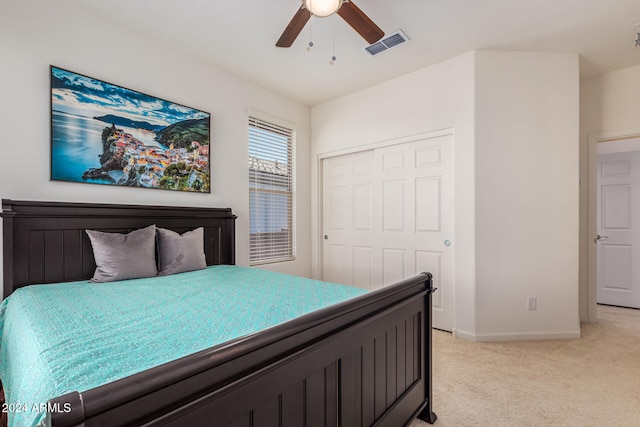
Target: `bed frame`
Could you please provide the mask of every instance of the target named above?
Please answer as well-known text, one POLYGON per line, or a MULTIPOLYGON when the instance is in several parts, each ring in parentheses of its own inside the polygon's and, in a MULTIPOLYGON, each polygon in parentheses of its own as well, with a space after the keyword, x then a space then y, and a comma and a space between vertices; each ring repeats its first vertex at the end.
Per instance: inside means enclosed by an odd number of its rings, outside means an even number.
MULTIPOLYGON (((394 426, 409 425, 416 416, 432 424, 437 419, 432 409, 431 332, 431 307, 432 279, 428 272, 248 336, 234 340, 81 393, 74 392, 49 400, 48 422, 54 426, 105 426, 128 425, 171 426, 394 426)), ((4 297, 9 296, 17 288, 31 284, 90 279, 95 267, 91 247, 84 229, 125 232, 152 224, 180 232, 201 226, 205 227, 205 250, 208 265, 235 263, 235 216, 230 209, 42 202, 2 200, 3 231, 4 297)))

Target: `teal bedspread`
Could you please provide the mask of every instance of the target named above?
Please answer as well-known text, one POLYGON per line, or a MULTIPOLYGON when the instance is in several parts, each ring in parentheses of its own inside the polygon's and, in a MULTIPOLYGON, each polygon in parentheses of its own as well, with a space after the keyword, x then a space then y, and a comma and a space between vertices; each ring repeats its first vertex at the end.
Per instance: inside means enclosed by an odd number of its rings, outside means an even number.
POLYGON ((75 390, 81 392, 233 339, 256 332, 313 311, 365 293, 362 289, 295 277, 263 270, 231 266, 214 266, 204 270, 167 276, 107 283, 74 282, 49 285, 34 285, 19 289, 0 304, 0 377, 4 387, 9 413, 9 426, 26 426, 38 424, 44 417, 39 407, 49 399, 75 390))

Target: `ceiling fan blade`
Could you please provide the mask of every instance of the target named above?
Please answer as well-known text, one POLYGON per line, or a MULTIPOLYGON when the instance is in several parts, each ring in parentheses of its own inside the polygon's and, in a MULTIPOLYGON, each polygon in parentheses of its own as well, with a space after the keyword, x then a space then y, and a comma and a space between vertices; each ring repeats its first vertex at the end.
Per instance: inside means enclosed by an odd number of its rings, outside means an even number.
POLYGON ((284 31, 279 39, 276 44, 277 47, 290 47, 293 43, 311 16, 311 12, 303 6, 301 6, 292 19, 284 31))
POLYGON ((367 16, 356 6, 350 1, 345 1, 337 12, 347 23, 353 27, 355 31, 359 33, 370 45, 380 40, 384 36, 384 32, 367 16))

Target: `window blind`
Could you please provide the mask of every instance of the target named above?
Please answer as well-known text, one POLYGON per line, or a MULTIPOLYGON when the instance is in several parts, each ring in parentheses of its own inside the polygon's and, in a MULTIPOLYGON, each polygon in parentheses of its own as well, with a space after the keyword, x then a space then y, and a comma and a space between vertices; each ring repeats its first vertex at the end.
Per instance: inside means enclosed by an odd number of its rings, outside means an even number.
POLYGON ((295 259, 294 217, 295 193, 294 164, 294 130, 250 115, 248 133, 250 220, 250 265, 287 261, 295 259))

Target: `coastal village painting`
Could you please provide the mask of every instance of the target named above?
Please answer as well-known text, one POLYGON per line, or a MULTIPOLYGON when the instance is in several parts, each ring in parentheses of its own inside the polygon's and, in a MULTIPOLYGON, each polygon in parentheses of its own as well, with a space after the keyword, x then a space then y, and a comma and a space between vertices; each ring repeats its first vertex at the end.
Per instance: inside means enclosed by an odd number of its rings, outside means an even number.
POLYGON ((59 68, 51 66, 51 179, 54 180, 196 192, 210 193, 210 114, 205 112, 167 101, 59 68))

